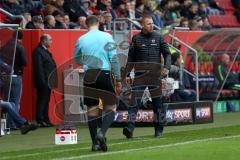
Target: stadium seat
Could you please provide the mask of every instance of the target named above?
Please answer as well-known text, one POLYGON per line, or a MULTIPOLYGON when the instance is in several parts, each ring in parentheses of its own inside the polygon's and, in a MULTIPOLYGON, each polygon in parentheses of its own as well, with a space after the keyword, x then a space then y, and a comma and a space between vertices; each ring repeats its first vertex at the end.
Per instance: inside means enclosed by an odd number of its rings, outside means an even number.
POLYGON ((213 15, 215 16, 208 16, 209 21, 212 26, 217 27, 240 27, 240 23, 237 20, 236 16, 232 15, 225 15, 217 16, 213 15))
POLYGON ((235 9, 233 5, 232 4, 231 0, 215 0, 218 6, 219 7, 223 9, 225 13, 226 14, 230 14, 234 13, 235 9))
POLYGON ((213 73, 213 62, 208 62, 207 65, 207 70, 206 68, 207 74, 208 75, 212 75, 213 73))

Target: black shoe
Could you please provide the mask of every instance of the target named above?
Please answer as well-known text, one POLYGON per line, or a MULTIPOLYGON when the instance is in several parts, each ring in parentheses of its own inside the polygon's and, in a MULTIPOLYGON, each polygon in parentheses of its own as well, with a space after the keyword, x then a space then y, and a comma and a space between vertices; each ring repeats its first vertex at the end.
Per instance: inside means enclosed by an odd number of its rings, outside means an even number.
POLYGON ((30 124, 26 123, 28 124, 23 124, 20 128, 21 135, 22 134, 26 134, 30 131, 36 130, 38 127, 38 125, 34 124, 30 124))
POLYGON ((155 134, 153 135, 157 138, 159 138, 163 137, 163 132, 161 130, 155 129, 155 134))
POLYGON ((101 131, 99 132, 98 133, 96 137, 96 140, 99 142, 101 150, 105 152, 106 152, 108 148, 107 149, 106 139, 101 131))
POLYGON ((133 132, 131 131, 130 130, 128 127, 124 127, 123 130, 123 135, 125 135, 127 139, 128 137, 128 139, 133 137, 133 132))
POLYGON ((98 144, 93 144, 92 147, 92 149, 90 150, 95 151, 100 151, 101 149, 100 145, 98 144))

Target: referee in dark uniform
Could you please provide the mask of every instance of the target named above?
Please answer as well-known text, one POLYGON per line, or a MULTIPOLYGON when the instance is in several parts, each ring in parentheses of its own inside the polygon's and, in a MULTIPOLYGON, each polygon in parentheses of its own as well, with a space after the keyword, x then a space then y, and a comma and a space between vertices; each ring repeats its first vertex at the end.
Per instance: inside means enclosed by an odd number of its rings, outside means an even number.
POLYGON ((85 71, 84 80, 84 103, 88 108, 88 124, 91 137, 92 141, 92 151, 100 150, 107 151, 106 139, 105 136, 108 129, 112 123, 115 117, 115 113, 117 101, 115 94, 115 87, 117 93, 121 92, 120 68, 117 56, 116 49, 112 49, 109 52, 109 47, 111 48, 115 46, 115 43, 111 35, 105 32, 99 31, 99 19, 95 16, 89 16, 86 20, 86 24, 88 27, 88 32, 80 37, 77 42, 75 48, 74 58, 76 63, 82 65, 85 71), (103 104, 103 110, 104 114, 102 116, 99 109, 99 99, 101 99, 103 104), (98 125, 98 121, 102 121, 100 128, 99 132, 97 132, 98 125))
POLYGON ((132 138, 135 125, 136 118, 138 110, 141 104, 141 99, 144 91, 147 86, 151 94, 152 102, 153 103, 154 119, 155 137, 161 137, 163 130, 163 120, 165 115, 163 105, 161 94, 161 77, 168 75, 171 64, 171 57, 169 49, 167 44, 162 36, 158 33, 153 30, 153 21, 151 16, 143 16, 142 21, 142 29, 140 33, 134 36, 133 36, 131 45, 129 50, 128 57, 127 70, 123 76, 127 75, 126 73, 131 71, 133 67, 135 70, 135 79, 133 83, 133 90, 131 99, 131 103, 128 108, 128 126, 123 129, 123 134, 128 138, 132 138), (136 79, 141 76, 145 78, 140 82, 136 79), (164 65, 161 64, 161 55, 164 59, 164 65), (147 76, 145 73, 146 70, 150 71, 147 76))

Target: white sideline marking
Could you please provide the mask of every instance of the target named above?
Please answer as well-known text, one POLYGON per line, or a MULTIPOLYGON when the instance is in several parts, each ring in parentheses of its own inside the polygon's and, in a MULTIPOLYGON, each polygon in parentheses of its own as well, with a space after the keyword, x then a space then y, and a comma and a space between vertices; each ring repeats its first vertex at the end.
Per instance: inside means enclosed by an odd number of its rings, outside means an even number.
POLYGON ((81 159, 95 157, 111 155, 123 153, 127 153, 137 151, 148 150, 160 148, 165 148, 177 146, 181 146, 185 145, 192 144, 200 142, 214 141, 219 140, 235 138, 239 138, 240 136, 240 135, 234 135, 236 136, 221 137, 215 138, 211 138, 195 140, 183 142, 176 143, 164 145, 161 145, 149 147, 145 147, 133 149, 129 149, 118 151, 109 152, 101 153, 90 154, 84 155, 76 156, 65 158, 56 158, 50 160, 66 160, 81 159))
MULTIPOLYGON (((65 149, 59 149, 55 151, 51 151, 43 152, 35 153, 25 154, 14 156, 10 156, 0 157, 0 160, 5 160, 15 158, 13 159, 20 158, 29 157, 42 155, 46 154, 50 154, 59 153, 72 151, 79 150, 88 150, 86 149, 90 150, 91 149, 90 146, 88 147, 79 148, 65 149)), ((136 138, 136 140, 131 140, 124 142, 112 143, 107 146, 109 146, 120 145, 130 143, 141 142, 153 140, 157 140, 156 139, 150 138, 146 139, 136 138)), ((164 139, 166 138, 162 138, 160 139, 164 139)), ((36 149, 38 149, 37 147, 36 149)))

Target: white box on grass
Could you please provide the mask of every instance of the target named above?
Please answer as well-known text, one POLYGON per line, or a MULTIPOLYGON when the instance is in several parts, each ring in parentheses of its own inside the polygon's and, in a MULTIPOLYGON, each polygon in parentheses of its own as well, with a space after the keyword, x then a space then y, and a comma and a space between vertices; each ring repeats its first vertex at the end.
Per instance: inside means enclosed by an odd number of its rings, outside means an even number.
POLYGON ((73 129, 68 129, 66 130, 56 130, 55 137, 55 144, 58 145, 74 144, 77 144, 77 131, 75 129, 71 130, 73 129))

